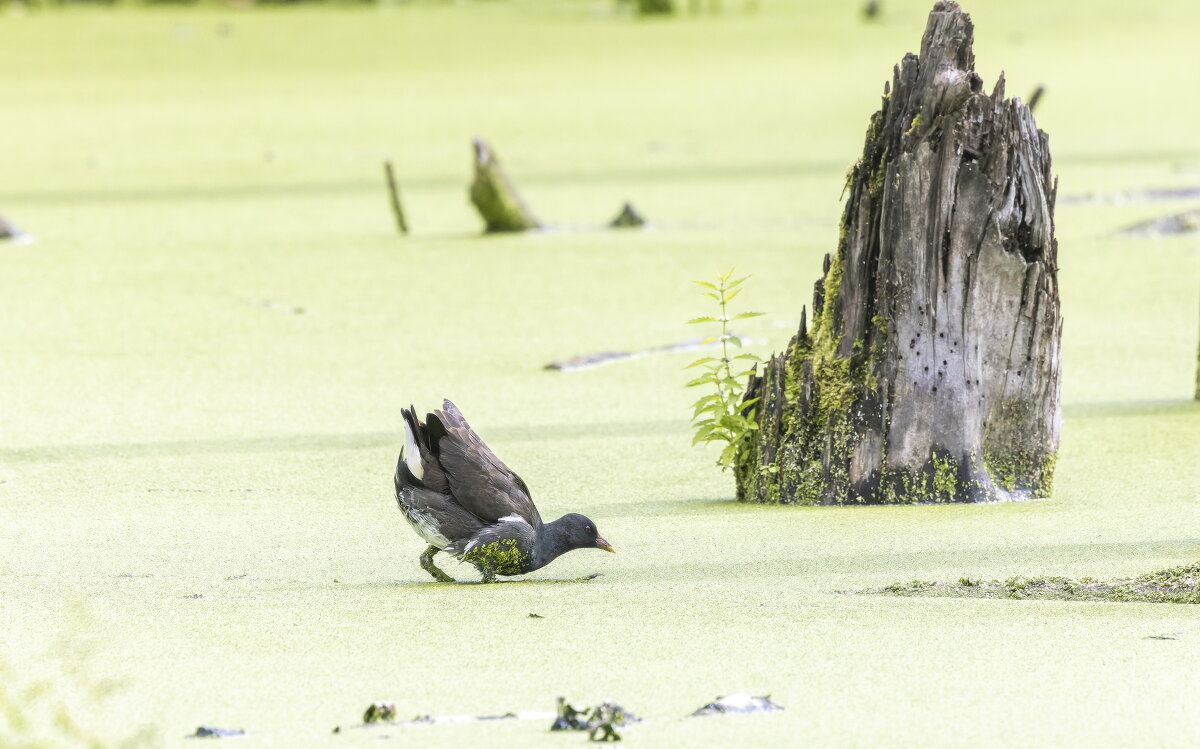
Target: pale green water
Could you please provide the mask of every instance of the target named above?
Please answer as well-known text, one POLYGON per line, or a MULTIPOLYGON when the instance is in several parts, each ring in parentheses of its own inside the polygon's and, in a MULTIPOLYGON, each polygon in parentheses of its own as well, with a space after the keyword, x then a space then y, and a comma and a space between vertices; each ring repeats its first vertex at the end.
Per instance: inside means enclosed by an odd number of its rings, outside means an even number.
MULTIPOLYGON (((887 25, 862 27, 852 11, 767 3, 760 13, 646 24, 607 16, 608 3, 526 2, 340 10, 76 12, 0 19, 0 90, 7 143, 0 164, 0 211, 40 241, 0 250, 0 656, 21 674, 62 671, 47 650, 71 632, 96 646, 88 670, 129 681, 100 724, 153 724, 170 746, 201 723, 249 729, 241 746, 378 745, 375 733, 329 736, 375 700, 395 700, 401 715, 551 710, 558 694, 582 703, 611 697, 652 720, 626 734, 636 744, 1195 744, 1200 738, 1200 610, 1187 606, 876 598, 837 592, 904 580, 1053 574, 1127 577, 1200 556, 1200 410, 1193 402, 1200 240, 1112 237, 1113 228, 1194 204, 1061 205, 1057 215, 1064 316, 1064 431, 1053 502, 944 508, 802 509, 737 506, 710 453, 688 448, 686 354, 642 359, 566 375, 540 371, 544 362, 590 351, 652 347, 694 335, 681 321, 706 311, 688 281, 733 266, 755 275, 741 301, 772 314, 744 326, 762 354, 786 344, 837 231, 838 193, 892 65, 918 42, 926 4, 889 2, 887 25), (451 396, 500 455, 525 477, 546 516, 585 511, 621 553, 574 552, 522 584, 434 586, 416 563, 422 545, 396 512, 390 489, 402 405, 431 406, 451 396), (658 229, 482 238, 465 196, 472 134, 488 136, 536 212, 552 224, 600 224, 631 199, 658 229), (770 692, 787 712, 758 718, 680 719, 715 696, 733 691, 770 692), (383 158, 395 160, 414 236, 395 237, 380 174, 383 158), (70 624, 72 601, 91 612, 91 625, 70 624), (602 571, 587 585, 554 582, 602 571)), ((1003 66, 1012 94, 1047 85, 1038 121, 1050 134, 1062 195, 1200 184, 1195 97, 1172 98, 1200 88, 1194 3, 1056 5, 972 2, 979 67, 989 86, 1003 66)), ((391 730, 399 743, 558 745, 582 742, 525 722, 391 730)))

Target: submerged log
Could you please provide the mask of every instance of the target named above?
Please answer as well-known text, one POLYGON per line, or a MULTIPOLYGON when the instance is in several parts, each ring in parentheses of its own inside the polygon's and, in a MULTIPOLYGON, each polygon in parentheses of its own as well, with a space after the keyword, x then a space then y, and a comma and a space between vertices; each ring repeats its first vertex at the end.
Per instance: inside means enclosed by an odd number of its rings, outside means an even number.
POLYGON ((475 138, 473 142, 475 154, 474 167, 474 179, 469 191, 470 198, 484 220, 487 232, 515 232, 540 228, 541 224, 521 198, 503 170, 490 146, 480 138, 475 138))
POLYGON ((1061 326, 1053 213, 1057 184, 1052 180, 1048 138, 1023 103, 1005 98, 1003 76, 989 96, 974 69, 972 22, 956 3, 942 0, 933 7, 918 55, 906 54, 868 127, 863 155, 848 175, 848 194, 836 256, 826 256, 824 277, 817 283, 811 322, 750 381, 759 430, 737 466, 738 498, 742 501, 823 504, 995 501, 1049 496, 1059 439, 1061 326))

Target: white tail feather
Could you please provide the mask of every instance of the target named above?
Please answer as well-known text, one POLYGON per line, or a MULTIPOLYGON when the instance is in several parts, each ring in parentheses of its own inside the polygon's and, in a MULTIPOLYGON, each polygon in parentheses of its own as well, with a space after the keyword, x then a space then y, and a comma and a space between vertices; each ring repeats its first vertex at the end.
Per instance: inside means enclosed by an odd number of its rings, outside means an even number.
POLYGON ((413 433, 408 421, 404 420, 405 434, 404 460, 410 472, 419 480, 423 478, 423 468, 420 451, 416 441, 416 437, 413 433))

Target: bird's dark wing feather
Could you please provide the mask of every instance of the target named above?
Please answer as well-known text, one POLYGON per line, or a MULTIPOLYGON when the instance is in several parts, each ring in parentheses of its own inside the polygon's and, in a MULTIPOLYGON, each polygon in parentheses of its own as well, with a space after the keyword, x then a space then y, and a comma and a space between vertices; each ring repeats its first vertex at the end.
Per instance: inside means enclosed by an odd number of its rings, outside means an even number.
POLYGON ((514 513, 535 528, 541 527, 542 521, 523 480, 497 457, 470 426, 455 405, 446 399, 443 409, 428 415, 426 422, 431 448, 448 481, 451 494, 461 505, 485 522, 494 523, 514 513))

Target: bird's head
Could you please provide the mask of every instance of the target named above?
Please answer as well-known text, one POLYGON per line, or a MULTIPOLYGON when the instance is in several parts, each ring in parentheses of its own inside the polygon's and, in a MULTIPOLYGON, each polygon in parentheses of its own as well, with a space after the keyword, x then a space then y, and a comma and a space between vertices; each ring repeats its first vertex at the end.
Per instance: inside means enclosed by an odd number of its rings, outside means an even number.
POLYGON ((606 551, 615 553, 615 549, 598 533, 595 523, 585 516, 574 513, 563 516, 557 523, 565 530, 570 548, 575 549, 595 547, 606 551))

